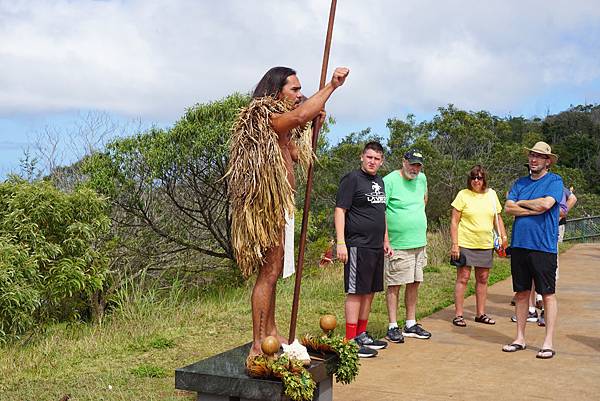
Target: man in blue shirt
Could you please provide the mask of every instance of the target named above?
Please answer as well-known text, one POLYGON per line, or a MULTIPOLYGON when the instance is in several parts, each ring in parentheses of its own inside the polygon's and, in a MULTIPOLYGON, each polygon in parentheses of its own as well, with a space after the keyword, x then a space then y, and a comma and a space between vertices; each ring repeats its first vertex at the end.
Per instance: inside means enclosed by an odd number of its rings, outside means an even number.
POLYGON ((516 295, 517 336, 511 344, 504 345, 502 351, 513 352, 525 349, 525 328, 528 312, 528 303, 533 279, 537 292, 542 295, 546 311, 546 335, 542 346, 536 357, 542 359, 548 359, 554 357, 553 337, 557 313, 557 301, 555 295, 557 260, 557 246, 559 211, 559 206, 563 193, 563 182, 560 176, 548 171, 551 164, 557 162, 558 156, 551 152, 551 148, 546 142, 537 142, 532 149, 527 148, 530 175, 519 179, 513 184, 505 204, 506 213, 515 216, 512 233, 511 246, 511 270, 514 290, 516 295))

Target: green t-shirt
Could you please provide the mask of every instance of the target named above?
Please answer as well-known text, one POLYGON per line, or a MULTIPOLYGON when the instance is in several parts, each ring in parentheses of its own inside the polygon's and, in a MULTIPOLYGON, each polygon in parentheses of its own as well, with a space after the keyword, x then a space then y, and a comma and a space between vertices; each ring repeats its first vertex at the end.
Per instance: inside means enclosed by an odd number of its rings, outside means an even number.
POLYGON ((395 170, 383 178, 385 184, 386 202, 386 216, 389 238, 392 249, 411 249, 425 246, 427 241, 426 239, 427 221, 425 211, 425 203, 424 199, 427 192, 427 180, 424 173, 420 173, 415 179, 411 180, 405 179, 399 170, 395 170))

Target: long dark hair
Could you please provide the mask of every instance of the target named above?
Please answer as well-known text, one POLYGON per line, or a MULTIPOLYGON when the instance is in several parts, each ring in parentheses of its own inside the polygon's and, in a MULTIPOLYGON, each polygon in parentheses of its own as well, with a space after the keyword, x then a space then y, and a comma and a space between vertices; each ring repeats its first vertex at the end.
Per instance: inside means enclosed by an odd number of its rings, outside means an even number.
POLYGON ((286 83, 289 76, 296 75, 296 71, 290 68, 278 66, 280 67, 274 67, 267 71, 258 83, 253 92, 252 97, 255 98, 267 96, 277 97, 286 83))

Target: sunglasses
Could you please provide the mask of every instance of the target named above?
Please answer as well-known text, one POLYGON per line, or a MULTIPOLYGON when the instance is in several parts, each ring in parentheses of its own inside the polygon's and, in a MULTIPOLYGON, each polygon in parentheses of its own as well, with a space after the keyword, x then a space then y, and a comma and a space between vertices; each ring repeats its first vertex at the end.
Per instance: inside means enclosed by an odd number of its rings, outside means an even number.
POLYGON ((549 156, 547 155, 540 154, 532 152, 531 151, 528 155, 529 158, 545 159, 549 159, 549 156))
POLYGON ((471 180, 476 180, 483 181, 484 179, 484 177, 480 176, 471 176, 471 178, 470 176, 471 180))

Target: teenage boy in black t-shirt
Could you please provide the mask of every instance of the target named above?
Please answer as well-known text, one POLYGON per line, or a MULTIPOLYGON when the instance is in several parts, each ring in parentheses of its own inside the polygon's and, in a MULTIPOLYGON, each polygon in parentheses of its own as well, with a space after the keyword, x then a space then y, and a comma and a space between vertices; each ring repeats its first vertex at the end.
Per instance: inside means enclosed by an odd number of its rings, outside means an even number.
POLYGON ((385 194, 383 180, 376 174, 383 162, 383 147, 377 142, 369 142, 365 146, 361 155, 361 168, 348 173, 341 180, 337 195, 334 217, 337 240, 337 258, 344 263, 344 287, 347 294, 345 304, 346 338, 355 340, 359 347, 359 357, 370 357, 378 355, 376 350, 387 347, 387 342, 373 339, 366 330, 372 301, 375 293, 383 291, 383 267, 384 253, 391 256, 391 248, 384 248, 384 238, 387 234, 385 219, 385 194))

